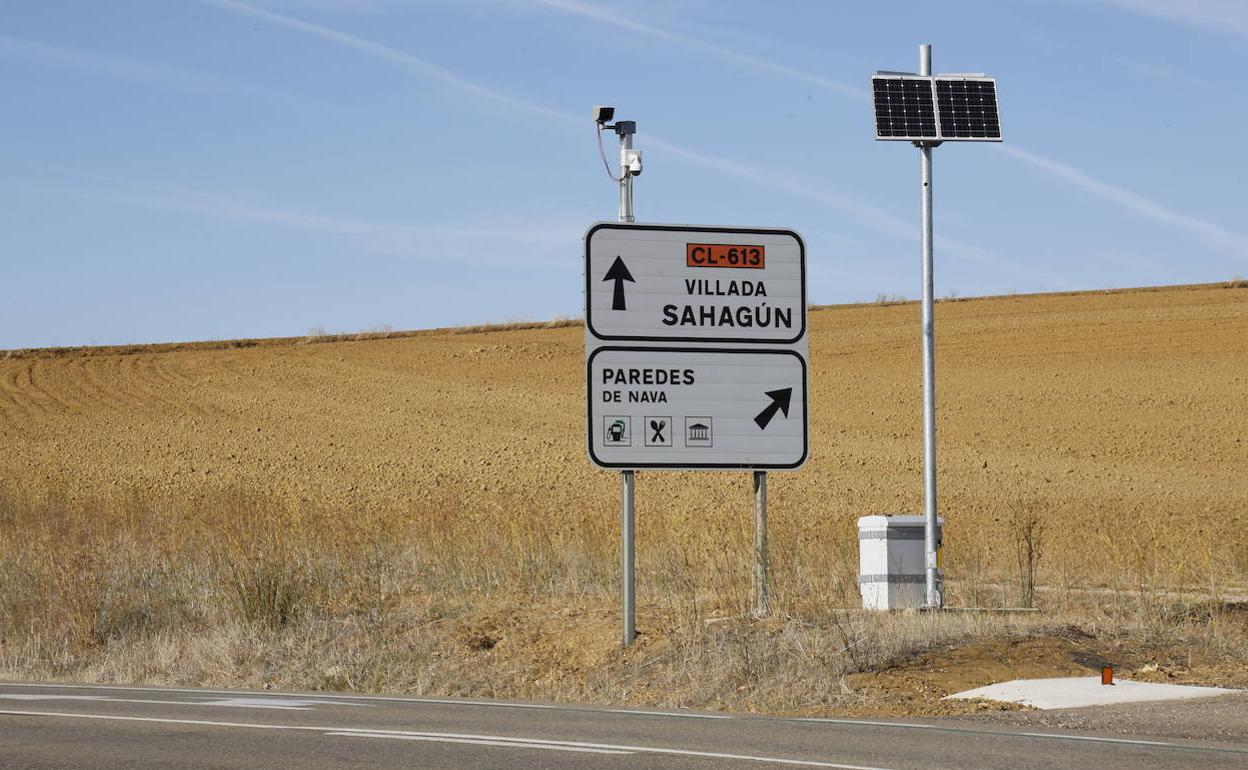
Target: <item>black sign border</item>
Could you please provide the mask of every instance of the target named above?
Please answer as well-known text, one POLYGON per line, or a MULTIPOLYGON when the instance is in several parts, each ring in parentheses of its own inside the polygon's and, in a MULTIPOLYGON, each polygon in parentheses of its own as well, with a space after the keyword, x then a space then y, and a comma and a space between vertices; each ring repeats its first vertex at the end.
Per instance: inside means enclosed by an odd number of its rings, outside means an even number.
POLYGON ((590 334, 599 340, 618 341, 740 344, 781 345, 798 343, 805 335, 807 330, 807 302, 806 247, 803 239, 796 231, 789 229, 749 228, 737 227, 648 224, 600 222, 592 226, 584 236, 585 278, 585 301, 586 327, 590 334), (736 234, 779 235, 792 236, 799 244, 801 293, 801 325, 797 335, 787 339, 761 339, 745 337, 714 337, 696 336, 690 337, 660 336, 605 335, 599 333, 593 326, 591 295, 590 251, 593 235, 602 229, 633 230, 651 230, 693 233, 710 233, 727 232, 736 234))
POLYGON ((603 346, 595 349, 586 359, 586 426, 587 450, 591 463, 600 468, 616 470, 651 469, 682 470, 716 469, 721 470, 796 470, 807 462, 809 455, 809 402, 807 361, 798 351, 785 349, 721 348, 631 346, 603 346), (695 463, 685 462, 661 463, 611 463, 602 461, 594 452, 592 365, 594 358, 603 351, 691 353, 763 354, 790 355, 798 359, 801 366, 803 407, 803 444, 801 456, 794 464, 695 463))

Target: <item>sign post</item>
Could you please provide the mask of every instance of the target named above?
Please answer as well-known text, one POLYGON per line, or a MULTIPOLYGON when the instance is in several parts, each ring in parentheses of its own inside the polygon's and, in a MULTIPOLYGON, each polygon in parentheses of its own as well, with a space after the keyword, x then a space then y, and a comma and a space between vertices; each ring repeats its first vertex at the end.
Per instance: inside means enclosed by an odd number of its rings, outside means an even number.
POLYGON ((768 613, 769 586, 768 577, 769 567, 767 513, 767 471, 754 471, 753 476, 755 526, 754 558, 755 562, 755 599, 754 616, 758 618, 765 617, 768 613))

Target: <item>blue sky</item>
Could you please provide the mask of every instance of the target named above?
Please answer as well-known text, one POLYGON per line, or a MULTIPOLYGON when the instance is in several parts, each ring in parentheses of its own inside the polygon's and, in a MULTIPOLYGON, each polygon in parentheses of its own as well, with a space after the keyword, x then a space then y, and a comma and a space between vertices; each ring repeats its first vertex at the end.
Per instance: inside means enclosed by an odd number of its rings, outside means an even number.
POLYGON ((647 167, 635 186, 638 221, 792 227, 808 244, 810 302, 824 304, 919 295, 917 151, 905 144, 874 142, 867 88, 872 71, 917 69, 917 43, 931 42, 936 72, 984 71, 998 78, 1005 142, 1001 145, 945 145, 935 151, 937 296, 1218 281, 1248 274, 1248 203, 1239 138, 1248 120, 1241 59, 1248 36, 1248 4, 1230 0, 1141 0, 854 4, 515 0, 115 0, 0 0, 0 84, 6 105, 0 140, 0 348, 299 335, 317 326, 334 333, 580 315, 581 236, 590 223, 615 216, 616 193, 597 156, 589 108, 603 102, 638 124, 647 167))

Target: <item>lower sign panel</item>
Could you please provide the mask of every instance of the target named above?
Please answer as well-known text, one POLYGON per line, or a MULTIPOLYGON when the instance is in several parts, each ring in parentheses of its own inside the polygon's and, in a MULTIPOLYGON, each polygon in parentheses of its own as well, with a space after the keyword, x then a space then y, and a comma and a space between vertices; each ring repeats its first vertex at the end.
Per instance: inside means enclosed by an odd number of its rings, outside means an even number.
POLYGON ((807 459, 807 376, 805 359, 793 350, 607 347, 594 349, 587 360, 589 457, 598 467, 626 469, 796 469, 807 459))

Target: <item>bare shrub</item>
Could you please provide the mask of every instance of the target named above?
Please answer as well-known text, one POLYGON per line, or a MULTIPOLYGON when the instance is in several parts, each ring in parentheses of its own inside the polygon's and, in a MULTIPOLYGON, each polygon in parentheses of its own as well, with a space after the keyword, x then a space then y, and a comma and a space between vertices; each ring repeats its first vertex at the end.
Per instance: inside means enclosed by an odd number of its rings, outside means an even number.
POLYGON ((1040 504, 1034 501, 1022 501, 1014 504, 1009 521, 1010 532, 1018 573, 1019 602, 1021 607, 1028 608, 1034 607, 1037 582, 1037 572, 1044 548, 1045 523, 1042 514, 1040 504))
POLYGON ((243 618, 250 622, 275 627, 286 625, 295 617, 305 593, 305 584, 298 566, 290 564, 273 551, 261 549, 225 561, 229 585, 237 602, 237 607, 243 618))
POLYGON ((271 628, 284 626, 296 618, 311 593, 312 581, 309 562, 299 540, 308 533, 307 524, 270 501, 258 497, 240 496, 230 508, 230 515, 218 524, 221 530, 215 555, 217 570, 237 613, 247 622, 271 628))

